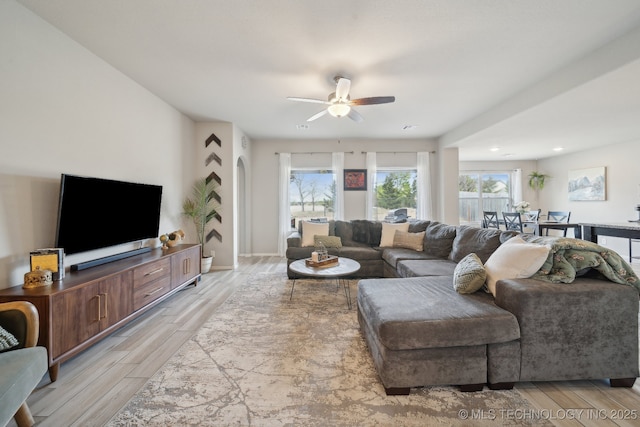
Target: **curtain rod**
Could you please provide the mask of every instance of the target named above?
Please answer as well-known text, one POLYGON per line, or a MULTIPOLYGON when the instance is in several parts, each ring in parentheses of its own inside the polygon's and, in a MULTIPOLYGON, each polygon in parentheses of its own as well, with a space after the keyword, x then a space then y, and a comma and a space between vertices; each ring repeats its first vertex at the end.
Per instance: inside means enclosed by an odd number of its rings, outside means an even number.
MULTIPOLYGON (((326 151, 328 152, 289 152, 289 154, 308 154, 312 155, 315 154, 331 154, 334 152, 330 152, 326 151)), ((354 154, 354 151, 350 151, 346 152, 342 152, 344 153, 347 154, 354 154)), ((273 153, 276 155, 277 155, 281 154, 278 152, 273 153)))
MULTIPOLYGON (((375 151, 376 153, 393 154, 414 154, 419 152, 421 151, 375 151)), ((428 153, 432 153, 432 154, 436 153, 435 149, 434 151, 428 151, 428 153)), ((365 154, 369 152, 363 151, 362 150, 361 154, 365 154)))

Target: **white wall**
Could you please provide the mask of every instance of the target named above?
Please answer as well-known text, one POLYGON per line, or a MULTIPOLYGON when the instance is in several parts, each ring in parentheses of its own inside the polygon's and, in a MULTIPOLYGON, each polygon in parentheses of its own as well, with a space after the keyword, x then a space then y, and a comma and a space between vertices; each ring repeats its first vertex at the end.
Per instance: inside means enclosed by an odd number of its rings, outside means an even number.
MULTIPOLYGON (((366 169, 365 152, 398 152, 398 158, 403 159, 401 152, 410 151, 414 152, 437 150, 437 141, 409 139, 403 140, 333 140, 307 140, 303 141, 285 140, 256 140, 252 142, 252 196, 251 201, 253 208, 252 231, 252 250, 254 255, 277 254, 278 236, 278 176, 279 168, 277 152, 316 152, 328 154, 313 154, 321 157, 331 165, 331 152, 353 152, 353 154, 345 154, 344 169, 366 169)), ((364 191, 346 191, 345 196, 345 220, 366 218, 366 195, 364 191)), ((385 159, 392 159, 391 155, 384 154, 385 159)))
MULTIPOLYGON (((540 203, 543 213, 549 210, 571 210, 571 222, 621 222, 626 223, 631 219, 638 219, 638 214, 635 210, 636 205, 640 204, 640 169, 637 164, 640 157, 640 140, 623 143, 603 146, 602 148, 594 149, 541 160, 538 161, 538 170, 551 176, 545 183, 545 188, 540 191, 540 203), (606 166, 606 201, 568 201, 568 174, 570 170, 606 166)), ((626 257, 628 253, 628 240, 624 239, 607 237, 607 244, 600 243, 611 248, 626 257)), ((636 244, 636 253, 640 255, 640 248, 636 244)))
MULTIPOLYGON (((54 245, 60 174, 67 173, 163 185, 163 193, 160 232, 169 232, 184 226, 181 210, 181 202, 194 176, 193 167, 195 160, 194 123, 161 100, 14 1, 1 1, 0 6, 0 233, 0 288, 22 284, 24 273, 29 272, 29 251, 54 245)), ((67 265, 132 248, 124 247, 71 256, 67 260, 67 265)), ((105 209, 128 209, 135 216, 135 207, 118 205, 118 199, 105 199, 105 209)), ((157 246, 157 238, 144 243, 150 246, 157 246)), ((95 232, 100 233, 100 224, 95 224, 95 232)))

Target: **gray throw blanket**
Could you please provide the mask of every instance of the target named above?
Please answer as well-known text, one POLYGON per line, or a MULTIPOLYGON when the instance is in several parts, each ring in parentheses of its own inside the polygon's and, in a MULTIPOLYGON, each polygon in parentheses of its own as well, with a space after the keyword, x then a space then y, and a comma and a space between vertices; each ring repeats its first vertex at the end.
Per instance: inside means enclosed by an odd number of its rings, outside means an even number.
POLYGON ((533 277, 534 278, 554 283, 572 283, 577 275, 591 269, 596 270, 609 280, 616 283, 634 286, 640 291, 640 280, 628 263, 616 252, 592 242, 573 238, 533 236, 525 239, 529 242, 544 245, 548 245, 551 249, 547 260, 533 277))

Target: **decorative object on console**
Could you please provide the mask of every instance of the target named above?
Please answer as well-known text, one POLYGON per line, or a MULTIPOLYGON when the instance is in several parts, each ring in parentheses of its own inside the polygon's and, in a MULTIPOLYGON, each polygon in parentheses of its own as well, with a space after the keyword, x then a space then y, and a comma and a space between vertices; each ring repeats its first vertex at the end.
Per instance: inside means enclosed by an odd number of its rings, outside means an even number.
POLYGON ((26 289, 42 287, 48 286, 52 285, 53 281, 52 276, 52 271, 47 269, 41 269, 37 266, 36 269, 29 272, 24 275, 24 283, 22 287, 26 289))
POLYGON ((44 249, 40 249, 30 252, 30 264, 31 272, 38 269, 43 270, 50 270, 52 274, 52 279, 54 281, 63 279, 65 274, 64 263, 64 252, 62 248, 48 248, 44 249))

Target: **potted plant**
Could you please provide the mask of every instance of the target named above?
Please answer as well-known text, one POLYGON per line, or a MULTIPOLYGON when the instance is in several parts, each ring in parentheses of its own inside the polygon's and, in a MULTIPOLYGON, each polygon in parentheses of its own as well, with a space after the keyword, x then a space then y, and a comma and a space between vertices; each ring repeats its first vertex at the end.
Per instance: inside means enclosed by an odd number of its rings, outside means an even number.
POLYGON ((534 171, 529 174, 529 187, 534 190, 539 190, 544 188, 545 183, 545 179, 550 177, 549 175, 538 173, 540 172, 534 171))
POLYGON ((192 195, 184 200, 183 205, 183 215, 191 218, 195 226, 198 240, 202 247, 202 268, 201 270, 204 274, 210 270, 213 258, 205 254, 204 249, 205 237, 209 222, 217 213, 218 206, 213 196, 213 194, 218 185, 213 181, 208 181, 205 177, 196 181, 192 188, 192 195))

